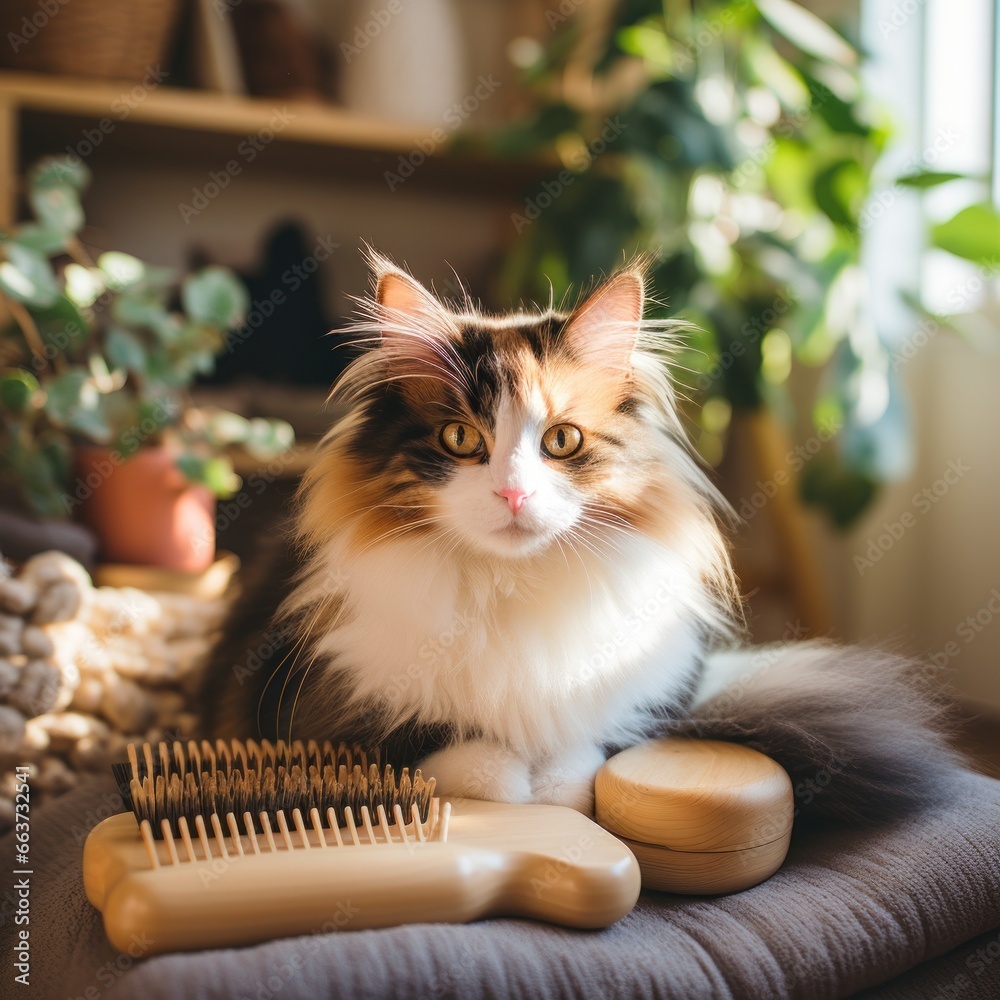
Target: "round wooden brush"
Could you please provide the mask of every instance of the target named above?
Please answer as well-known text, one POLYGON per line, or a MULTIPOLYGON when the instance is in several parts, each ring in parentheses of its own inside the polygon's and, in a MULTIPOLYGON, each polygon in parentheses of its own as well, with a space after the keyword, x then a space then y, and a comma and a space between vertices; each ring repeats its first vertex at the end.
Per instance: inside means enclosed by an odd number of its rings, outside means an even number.
POLYGON ((644 888, 691 894, 730 893, 746 889, 770 877, 784 861, 791 837, 794 809, 792 782, 784 769, 768 756, 738 744, 708 740, 669 738, 646 742, 615 755, 604 764, 595 780, 596 821, 623 840, 639 861, 644 888))

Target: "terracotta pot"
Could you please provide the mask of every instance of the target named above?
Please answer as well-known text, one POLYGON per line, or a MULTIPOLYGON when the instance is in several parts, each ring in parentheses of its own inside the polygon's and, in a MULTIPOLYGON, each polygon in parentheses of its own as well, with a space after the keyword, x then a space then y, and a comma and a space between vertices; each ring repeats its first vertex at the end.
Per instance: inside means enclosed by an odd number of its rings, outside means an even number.
POLYGON ((215 553, 215 497, 206 487, 190 483, 175 465, 173 453, 160 447, 143 448, 124 461, 108 448, 82 447, 76 453, 75 499, 80 502, 81 519, 97 533, 101 559, 106 562, 148 565, 189 572, 200 572, 212 563, 215 553))

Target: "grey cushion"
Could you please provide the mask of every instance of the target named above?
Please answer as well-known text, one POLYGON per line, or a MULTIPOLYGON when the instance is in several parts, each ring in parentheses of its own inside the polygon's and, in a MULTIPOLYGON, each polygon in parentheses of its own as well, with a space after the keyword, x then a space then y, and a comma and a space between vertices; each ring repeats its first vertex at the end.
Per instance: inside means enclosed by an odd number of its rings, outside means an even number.
MULTIPOLYGON (((584 997, 731 998, 819 1000, 863 994, 868 1000, 1000 997, 1000 960, 992 960, 972 975, 977 946, 988 956, 1000 921, 1000 781, 956 771, 952 802, 873 831, 825 830, 798 836, 786 865, 767 883, 735 896, 704 899, 647 893, 628 917, 603 932, 579 932, 518 920, 492 920, 464 926, 424 925, 281 940, 254 947, 135 960, 116 953, 104 939, 100 917, 86 902, 81 881, 81 852, 86 830, 118 803, 111 781, 94 780, 32 816, 31 990, 8 991, 13 980, 10 908, 3 906, 0 995, 54 998, 262 998, 280 1000, 388 998, 584 997), (969 983, 949 993, 964 973, 969 983)), ((10 872, 13 843, 7 837, 0 856, 3 871, 10 872)))

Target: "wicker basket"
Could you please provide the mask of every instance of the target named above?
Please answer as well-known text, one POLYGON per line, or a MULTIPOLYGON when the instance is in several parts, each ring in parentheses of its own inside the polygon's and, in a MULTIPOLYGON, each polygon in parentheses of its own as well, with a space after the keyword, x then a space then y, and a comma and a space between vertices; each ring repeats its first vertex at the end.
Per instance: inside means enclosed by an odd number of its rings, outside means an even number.
POLYGON ((150 69, 164 63, 168 55, 180 7, 180 0, 1 0, 0 5, 0 35, 6 42, 0 46, 0 65, 10 69, 126 81, 141 81, 150 69))

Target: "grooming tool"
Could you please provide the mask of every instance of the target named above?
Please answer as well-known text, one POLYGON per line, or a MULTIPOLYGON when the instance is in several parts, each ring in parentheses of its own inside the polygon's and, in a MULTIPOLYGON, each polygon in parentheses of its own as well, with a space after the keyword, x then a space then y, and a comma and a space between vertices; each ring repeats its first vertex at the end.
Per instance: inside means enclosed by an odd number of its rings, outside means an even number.
POLYGON ((84 883, 89 900, 102 912, 110 943, 123 950, 141 933, 150 953, 242 945, 319 930, 377 928, 412 922, 463 922, 487 916, 518 915, 586 929, 610 925, 632 910, 640 889, 639 865, 620 841, 577 811, 550 805, 510 805, 456 798, 443 802, 434 796, 434 781, 404 769, 397 778, 390 766, 381 767, 356 748, 327 743, 179 742, 129 748, 129 763, 114 770, 132 811, 105 819, 88 836, 84 851, 84 883))
POLYGON ((794 812, 793 788, 787 772, 770 757, 738 744, 708 740, 669 738, 642 743, 610 758, 598 772, 595 783, 596 821, 627 843, 640 864, 643 888, 690 894, 722 894, 746 889, 770 877, 781 865, 788 851, 794 812))

